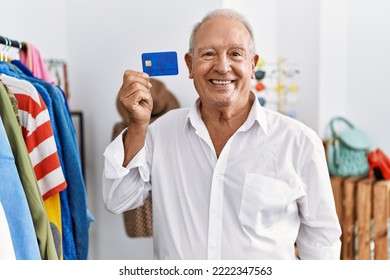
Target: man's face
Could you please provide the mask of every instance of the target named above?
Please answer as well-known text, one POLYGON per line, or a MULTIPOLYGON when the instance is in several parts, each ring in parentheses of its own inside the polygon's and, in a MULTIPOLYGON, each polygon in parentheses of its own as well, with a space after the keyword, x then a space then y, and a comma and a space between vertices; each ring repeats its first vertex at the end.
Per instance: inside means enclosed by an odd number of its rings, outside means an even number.
POLYGON ((249 33, 245 26, 239 21, 226 17, 221 16, 210 20, 204 23, 197 32, 194 39, 194 51, 193 56, 186 54, 186 62, 189 69, 190 78, 194 80, 195 87, 201 99, 203 105, 217 109, 222 109, 225 107, 243 106, 247 102, 251 84, 250 81, 254 76, 254 69, 259 56, 251 54, 252 41, 249 33))

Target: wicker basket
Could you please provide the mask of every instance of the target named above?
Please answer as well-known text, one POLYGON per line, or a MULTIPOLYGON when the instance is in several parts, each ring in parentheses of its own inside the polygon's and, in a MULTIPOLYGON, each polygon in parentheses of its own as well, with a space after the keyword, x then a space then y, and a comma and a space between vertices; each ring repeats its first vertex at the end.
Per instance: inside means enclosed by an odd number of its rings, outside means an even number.
POLYGON ((149 196, 143 205, 137 208, 127 211, 123 213, 124 221, 127 235, 132 238, 141 237, 151 237, 153 232, 152 203, 151 195, 149 196))

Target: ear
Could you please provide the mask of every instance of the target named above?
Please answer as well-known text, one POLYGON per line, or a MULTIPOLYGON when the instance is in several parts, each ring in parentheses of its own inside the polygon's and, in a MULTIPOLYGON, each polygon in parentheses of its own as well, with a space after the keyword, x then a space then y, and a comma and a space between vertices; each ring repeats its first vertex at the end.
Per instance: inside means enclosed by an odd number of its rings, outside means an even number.
POLYGON ((189 71, 189 78, 191 79, 193 78, 192 71, 192 56, 188 53, 186 53, 184 58, 188 69, 189 71))
POLYGON ((252 72, 251 77, 253 79, 255 79, 255 73, 254 75, 255 69, 259 59, 259 55, 255 54, 252 59, 252 63, 251 61, 252 65, 251 64, 252 68, 252 72))

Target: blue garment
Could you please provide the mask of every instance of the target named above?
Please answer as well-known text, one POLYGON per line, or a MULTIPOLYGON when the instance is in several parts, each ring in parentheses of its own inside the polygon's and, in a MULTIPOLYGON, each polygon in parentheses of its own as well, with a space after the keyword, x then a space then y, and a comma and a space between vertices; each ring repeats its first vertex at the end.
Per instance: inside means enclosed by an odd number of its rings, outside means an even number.
POLYGON ((3 206, 9 227, 16 259, 21 260, 41 260, 41 257, 38 245, 37 238, 34 227, 31 214, 21 181, 17 170, 13 154, 3 125, 2 119, 0 116, 0 200, 3 206))
POLYGON ((62 210, 66 211, 68 205, 69 212, 62 217, 66 219, 63 227, 71 220, 70 227, 63 229, 63 237, 70 237, 63 242, 64 250, 64 259, 78 259, 82 260, 87 259, 89 238, 88 235, 89 223, 93 221, 93 217, 87 209, 85 184, 82 172, 80 155, 75 132, 68 105, 64 94, 59 87, 28 75, 32 75, 30 71, 26 71, 25 66, 18 61, 14 60, 12 65, 0 61, 0 72, 18 78, 24 79, 32 83, 41 95, 48 108, 51 119, 57 145, 57 149, 60 157, 60 162, 68 185, 65 191, 60 192, 61 208, 64 203, 64 207, 62 210), (68 234, 73 233, 76 255, 74 258, 74 252, 71 247, 70 236, 68 234), (24 69, 22 73, 21 69, 24 69))
POLYGON ((11 63, 17 66, 17 67, 25 76, 30 77, 34 77, 33 73, 19 60, 12 60, 11 63))
POLYGON ((45 87, 51 98, 53 107, 54 119, 57 128, 59 141, 61 146, 64 168, 65 177, 68 185, 67 189, 70 212, 72 218, 77 259, 82 260, 87 259, 88 251, 88 233, 89 225, 86 202, 86 193, 85 184, 82 171, 80 155, 76 138, 76 134, 71 117, 71 116, 66 104, 66 100, 62 92, 59 88, 48 83, 43 82, 40 84, 45 87))
MULTIPOLYGON (((63 260, 73 260, 77 259, 76 254, 75 241, 74 241, 72 220, 70 212, 68 197, 68 189, 69 185, 67 181, 68 187, 60 192, 61 213, 62 229, 63 260)), ((53 133, 54 135, 61 166, 63 170, 66 179, 66 175, 64 170, 65 166, 62 151, 55 121, 53 121, 55 117, 54 118, 53 106, 51 98, 45 88, 36 82, 32 83, 39 93, 47 106, 52 124, 53 133)))

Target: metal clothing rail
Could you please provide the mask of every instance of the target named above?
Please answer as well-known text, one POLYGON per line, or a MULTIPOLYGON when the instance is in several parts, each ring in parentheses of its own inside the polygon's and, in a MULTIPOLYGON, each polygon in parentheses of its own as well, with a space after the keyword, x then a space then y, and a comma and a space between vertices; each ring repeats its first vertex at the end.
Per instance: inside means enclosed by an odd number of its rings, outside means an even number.
POLYGON ((0 36, 0 44, 1 44, 13 47, 18 48, 22 50, 26 50, 26 44, 24 42, 20 42, 15 40, 9 39, 8 37, 0 36))

